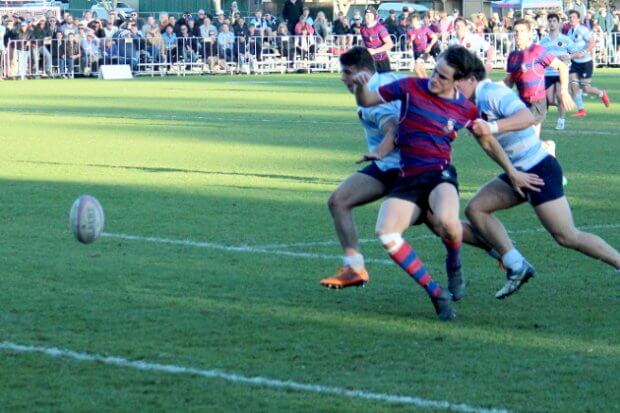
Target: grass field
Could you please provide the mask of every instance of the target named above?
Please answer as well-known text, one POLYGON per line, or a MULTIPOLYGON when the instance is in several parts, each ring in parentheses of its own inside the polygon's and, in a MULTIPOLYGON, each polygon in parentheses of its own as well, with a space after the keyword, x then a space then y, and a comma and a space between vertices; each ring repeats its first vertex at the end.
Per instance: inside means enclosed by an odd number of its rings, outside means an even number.
MULTIPOLYGON (((39 411, 380 412, 502 409, 527 412, 620 411, 620 295, 618 275, 605 265, 554 245, 527 205, 500 215, 520 247, 539 272, 537 277, 509 300, 493 298, 505 276, 484 253, 464 246, 463 255, 470 294, 456 305, 458 317, 452 324, 439 322, 422 289, 390 262, 372 235, 378 204, 358 209, 356 217, 372 281, 366 287, 341 291, 322 289, 317 282, 340 265, 326 200, 339 181, 357 169, 353 162, 365 149, 353 101, 335 75, 140 79, 129 82, 101 82, 96 80, 0 82, 0 121, 3 125, 0 167, 0 411, 39 411), (106 235, 90 246, 74 241, 68 227, 68 212, 75 197, 87 193, 98 197, 106 213, 106 235), (115 364, 68 351, 126 358, 115 364), (155 364, 137 368, 136 359, 155 364)), ((567 121, 567 131, 556 133, 553 109, 543 129, 544 138, 556 140, 577 225, 598 234, 620 248, 619 103, 606 110, 598 101, 587 100, 588 118, 567 121)), ((499 169, 465 132, 455 144, 454 162, 459 171, 463 203, 499 169)), ((442 245, 424 228, 414 227, 406 235, 437 279, 444 283, 442 245)), ((594 83, 607 86, 611 98, 620 102, 618 71, 597 70, 594 83)))

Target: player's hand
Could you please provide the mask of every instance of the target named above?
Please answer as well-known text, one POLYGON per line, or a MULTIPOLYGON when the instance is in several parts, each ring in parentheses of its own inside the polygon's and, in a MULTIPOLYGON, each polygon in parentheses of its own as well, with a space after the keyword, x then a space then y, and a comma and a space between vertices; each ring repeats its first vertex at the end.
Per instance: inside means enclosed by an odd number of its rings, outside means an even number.
POLYGON ((544 182, 538 175, 517 171, 509 177, 514 188, 520 196, 525 197, 523 190, 527 190, 537 192, 541 191, 540 187, 544 186, 544 182))
POLYGON ((367 71, 363 70, 353 76, 352 79, 356 85, 360 86, 364 87, 363 86, 367 84, 370 79, 371 75, 367 71))
POLYGON ((479 118, 475 120, 472 127, 472 131, 475 135, 480 136, 488 135, 492 135, 492 134, 489 123, 484 120, 479 118))
POLYGON ((575 108, 575 104, 569 92, 570 91, 562 91, 559 97, 560 102, 559 102, 566 111, 570 111, 575 108))
POLYGON ((361 158, 356 161, 356 165, 361 163, 375 161, 383 159, 380 155, 374 152, 370 152, 372 153, 363 154, 361 158))

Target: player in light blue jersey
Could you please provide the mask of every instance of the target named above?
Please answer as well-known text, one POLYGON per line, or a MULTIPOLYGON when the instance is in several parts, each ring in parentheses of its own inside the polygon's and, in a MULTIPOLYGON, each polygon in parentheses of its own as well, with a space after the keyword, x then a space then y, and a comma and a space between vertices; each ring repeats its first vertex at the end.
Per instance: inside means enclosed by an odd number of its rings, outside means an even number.
POLYGON ((496 249, 502 256, 502 261, 507 269, 507 282, 495 295, 500 300, 514 293, 534 275, 534 269, 512 243, 503 225, 493 214, 497 211, 509 209, 527 201, 532 205, 538 218, 547 230, 561 246, 574 249, 608 264, 620 270, 620 253, 598 236, 575 229, 571 210, 563 191, 561 166, 556 159, 545 151, 533 126, 535 121, 534 117, 517 95, 504 85, 487 80, 482 62, 478 61, 478 65, 471 76, 459 81, 458 87, 464 95, 475 101, 483 119, 473 125, 473 132, 477 134, 492 133, 504 150, 512 163, 518 170, 537 175, 545 183, 535 190, 527 190, 524 197, 518 194, 504 173, 483 186, 468 203, 465 213, 475 231, 496 249))
MULTIPOLYGON (((560 19, 558 15, 554 13, 550 13, 547 17, 549 34, 541 39, 540 45, 557 57, 561 61, 570 66, 570 51, 574 45, 571 38, 561 33, 560 28, 560 19)), ((547 101, 550 106, 554 105, 558 107, 559 117, 556 124, 556 130, 564 130, 566 109, 561 103, 562 96, 560 92, 560 75, 558 70, 550 66, 545 69, 545 86, 547 94, 547 101)))
MULTIPOLYGON (((380 160, 375 160, 368 166, 355 173, 342 182, 329 198, 328 204, 334 223, 334 227, 344 252, 343 268, 335 275, 321 280, 322 285, 332 288, 344 288, 366 283, 369 278, 359 246, 356 228, 353 218, 352 209, 372 202, 381 198, 390 191, 400 171, 400 157, 397 150, 393 150, 380 160)), ((370 108, 358 108, 359 119, 365 131, 369 152, 373 152, 385 137, 395 140, 400 114, 400 102, 393 102, 370 108)), ((394 82, 403 77, 390 72, 377 73, 373 59, 365 48, 355 47, 340 57, 342 69, 342 81, 352 94, 354 87, 353 76, 360 72, 365 71, 371 74, 371 87, 374 91, 380 86, 394 82)))
POLYGON ((580 15, 579 11, 571 10, 569 16, 571 27, 567 34, 573 41, 574 47, 571 56, 572 62, 570 72, 571 92, 578 110, 573 116, 576 117, 585 117, 586 113, 583 101, 583 93, 599 96, 606 107, 610 106, 611 102, 605 90, 600 90, 590 85, 593 71, 592 52, 595 46, 596 40, 589 29, 580 24, 580 15))

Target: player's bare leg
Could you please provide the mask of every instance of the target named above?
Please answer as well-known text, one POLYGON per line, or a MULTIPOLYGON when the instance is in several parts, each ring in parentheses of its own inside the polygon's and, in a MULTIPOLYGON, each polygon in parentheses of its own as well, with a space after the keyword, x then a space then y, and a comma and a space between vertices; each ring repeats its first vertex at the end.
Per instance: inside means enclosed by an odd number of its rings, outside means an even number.
POLYGON ((456 316, 450 304, 451 296, 448 292, 444 290, 433 280, 420 259, 410 245, 403 239, 402 234, 420 215, 422 211, 415 203, 397 198, 389 198, 382 203, 377 222, 376 232, 382 244, 392 259, 413 279, 424 288, 431 300, 440 319, 446 321, 450 320, 456 316))
POLYGON ((375 201, 384 195, 386 188, 380 181, 368 175, 359 172, 352 175, 340 184, 338 188, 330 195, 328 206, 333 219, 334 227, 344 253, 343 266, 338 273, 321 281, 322 286, 336 288, 344 288, 356 285, 362 285, 368 281, 368 274, 365 268, 364 260, 359 247, 357 232, 353 214, 353 208, 375 201))
POLYGON ((578 230, 574 224, 572 214, 566 196, 558 199, 544 203, 535 207, 535 211, 540 221, 547 230, 554 238, 558 244, 564 247, 576 250, 593 258, 598 259, 610 265, 616 269, 620 268, 620 253, 598 236, 578 230))

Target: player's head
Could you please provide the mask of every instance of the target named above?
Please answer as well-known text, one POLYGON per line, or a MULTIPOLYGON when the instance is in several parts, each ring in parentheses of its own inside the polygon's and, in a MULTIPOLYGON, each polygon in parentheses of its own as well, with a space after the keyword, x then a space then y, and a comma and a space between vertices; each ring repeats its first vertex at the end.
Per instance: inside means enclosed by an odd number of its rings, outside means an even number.
POLYGON ((369 25, 373 24, 376 21, 377 17, 377 12, 375 8, 373 7, 369 7, 365 10, 364 19, 366 24, 369 25))
POLYGON ((456 86, 468 99, 472 97, 478 82, 486 78, 486 70, 481 60, 475 55, 462 46, 450 46, 446 51, 441 54, 438 60, 436 69, 431 79, 437 78, 438 80, 442 80, 446 83, 444 77, 450 77, 453 82, 452 87, 456 86))
POLYGON ((580 24, 580 22, 581 16, 579 11, 577 10, 570 10, 569 13, 569 20, 571 24, 571 25, 576 26, 580 24))
POLYGON ((419 14, 417 12, 413 12, 409 17, 410 22, 413 27, 418 28, 421 26, 421 23, 419 14))
POLYGON ((462 38, 467 34, 469 30, 468 29, 467 21, 463 18, 460 17, 455 19, 453 24, 455 32, 458 38, 462 38))
POLYGON ((365 47, 356 46, 340 56, 339 58, 342 70, 341 80, 352 93, 354 88, 353 76, 361 71, 366 71, 373 75, 376 71, 374 60, 373 58, 365 47))
POLYGON ((532 41, 532 36, 531 25, 529 21, 524 19, 520 19, 515 21, 513 30, 515 38, 515 42, 518 49, 523 49, 530 45, 532 41))
POLYGON ((549 13, 547 16, 548 27, 550 31, 555 31, 559 28, 560 22, 560 18, 558 14, 554 13, 549 13))

